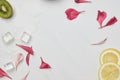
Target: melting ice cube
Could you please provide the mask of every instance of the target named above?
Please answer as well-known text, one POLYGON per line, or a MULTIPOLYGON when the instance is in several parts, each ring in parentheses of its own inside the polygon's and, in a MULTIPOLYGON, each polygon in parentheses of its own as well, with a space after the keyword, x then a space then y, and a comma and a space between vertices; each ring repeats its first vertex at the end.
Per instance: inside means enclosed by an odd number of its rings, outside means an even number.
POLYGON ((9 62, 3 65, 3 66, 6 71, 9 71, 15 69, 15 67, 13 63, 14 62, 9 62))
POLYGON ((2 38, 5 43, 9 43, 13 41, 14 39, 14 38, 10 32, 8 32, 4 34, 2 38))
POLYGON ((31 39, 31 35, 29 33, 25 32, 24 31, 21 37, 21 40, 26 43, 29 43, 31 39))

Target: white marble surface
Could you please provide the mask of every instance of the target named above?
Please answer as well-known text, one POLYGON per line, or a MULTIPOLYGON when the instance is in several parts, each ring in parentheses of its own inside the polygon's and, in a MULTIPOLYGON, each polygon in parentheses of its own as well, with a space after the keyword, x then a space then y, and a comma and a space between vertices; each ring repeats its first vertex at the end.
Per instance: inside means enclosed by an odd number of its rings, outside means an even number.
MULTIPOLYGON (((24 60, 19 66, 17 71, 12 72, 8 73, 13 77, 13 80, 21 80, 24 75, 30 70, 30 75, 29 75, 27 80, 98 80, 99 57, 101 51, 106 48, 110 47, 114 47, 115 48, 120 49, 120 36, 119 38, 120 30, 120 25, 119 20, 116 24, 108 28, 100 29, 98 29, 99 26, 96 20, 98 10, 103 10, 107 12, 108 14, 107 20, 113 16, 117 16, 118 20, 120 19, 120 12, 118 8, 119 8, 120 2, 119 0, 105 0, 107 1, 101 0, 92 0, 92 4, 77 4, 72 0, 9 0, 9 1, 13 7, 14 11, 14 16, 10 19, 4 19, 0 18, 0 35, 1 39, 3 34, 7 32, 11 32, 13 35, 15 39, 12 43, 8 45, 3 43, 2 38, 0 41, 0 66, 1 66, 6 62, 14 58, 15 55, 20 52, 26 55, 26 52, 19 48, 20 47, 15 46, 16 43, 25 44, 19 40, 23 32, 27 32, 32 35, 32 39, 30 43, 24 45, 32 45, 35 52, 35 55, 30 57, 30 66, 28 67, 25 62, 25 58, 24 60), (69 21, 66 17, 65 13, 64 13, 67 8, 74 8, 81 11, 83 10, 87 11, 83 14, 79 15, 79 17, 73 21, 69 21), (49 63, 52 67, 52 69, 50 70, 43 70, 39 69, 40 61, 40 57, 43 57, 45 61, 49 63), (109 37, 106 43, 102 45, 98 46, 92 46, 91 44, 95 42, 103 40, 105 37, 109 37)), ((8 80, 10 79, 5 78, 1 78, 0 80, 8 80)))

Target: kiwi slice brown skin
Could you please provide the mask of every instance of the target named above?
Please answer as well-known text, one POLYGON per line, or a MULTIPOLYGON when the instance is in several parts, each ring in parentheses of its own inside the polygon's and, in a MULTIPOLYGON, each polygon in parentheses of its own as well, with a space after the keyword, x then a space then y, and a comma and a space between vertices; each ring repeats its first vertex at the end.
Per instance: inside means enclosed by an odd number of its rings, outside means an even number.
POLYGON ((7 19, 11 17, 12 17, 13 13, 13 11, 12 7, 9 3, 8 1, 4 0, 0 0, 0 17, 7 19), (3 10, 3 8, 4 8, 4 9, 3 10))

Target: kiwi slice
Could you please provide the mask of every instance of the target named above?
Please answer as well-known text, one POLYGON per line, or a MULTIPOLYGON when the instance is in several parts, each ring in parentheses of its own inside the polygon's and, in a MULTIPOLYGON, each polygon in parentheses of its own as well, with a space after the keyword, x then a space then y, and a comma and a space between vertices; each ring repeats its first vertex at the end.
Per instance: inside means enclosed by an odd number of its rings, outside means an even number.
POLYGON ((10 18, 12 16, 13 12, 11 5, 5 0, 0 0, 0 17, 5 18, 10 18))

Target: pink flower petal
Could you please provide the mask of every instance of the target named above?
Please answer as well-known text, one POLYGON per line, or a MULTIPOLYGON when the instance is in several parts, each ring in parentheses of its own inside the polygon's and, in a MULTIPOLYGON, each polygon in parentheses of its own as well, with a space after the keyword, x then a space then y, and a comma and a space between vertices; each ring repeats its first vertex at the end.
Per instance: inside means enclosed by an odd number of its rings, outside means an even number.
POLYGON ((73 19, 77 18, 80 13, 84 12, 86 11, 82 11, 80 12, 72 8, 70 8, 65 11, 65 12, 67 16, 67 17, 69 20, 73 20, 73 19))
POLYGON ((47 63, 43 61, 42 57, 40 58, 42 63, 41 64, 39 68, 42 69, 47 69, 52 67, 47 63))
POLYGON ((105 26, 101 27, 102 28, 113 25, 114 24, 118 21, 116 17, 115 16, 113 17, 107 22, 105 26))
POLYGON ((15 61, 16 70, 18 66, 23 59, 23 54, 21 53, 20 52, 17 56, 16 63, 15 61))
POLYGON ((5 76, 9 78, 10 79, 12 79, 4 70, 0 68, 0 77, 4 77, 5 76))
POLYGON ((26 57, 26 62, 29 67, 29 64, 30 54, 28 53, 26 57))
POLYGON ((104 44, 107 40, 107 38, 105 38, 105 39, 97 43, 91 44, 94 45, 100 45, 104 44))
POLYGON ((102 27, 102 24, 105 19, 106 19, 107 15, 107 13, 103 11, 102 13, 99 9, 98 11, 97 20, 99 23, 100 27, 102 27))
POLYGON ((22 45, 16 44, 18 46, 26 51, 30 54, 33 55, 34 52, 33 51, 32 47, 22 45))
POLYGON ((83 0, 73 0, 77 3, 91 3, 91 1, 83 0))
POLYGON ((27 80, 28 74, 29 76, 30 70, 24 77, 22 80, 27 80))

